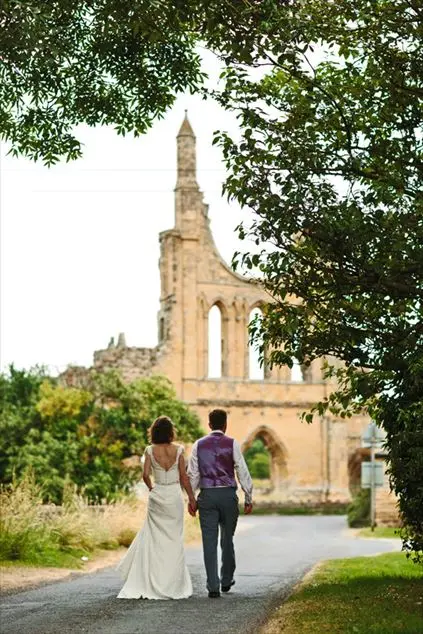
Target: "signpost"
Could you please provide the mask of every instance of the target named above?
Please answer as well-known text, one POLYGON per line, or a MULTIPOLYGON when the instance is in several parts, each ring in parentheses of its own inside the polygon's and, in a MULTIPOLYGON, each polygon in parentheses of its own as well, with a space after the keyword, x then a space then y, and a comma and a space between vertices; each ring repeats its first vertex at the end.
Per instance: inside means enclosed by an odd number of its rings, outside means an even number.
POLYGON ((378 427, 374 421, 371 421, 362 435, 362 447, 370 447, 371 452, 371 456, 370 462, 362 462, 361 467, 361 484, 362 488, 370 488, 371 492, 371 530, 374 531, 376 510, 376 487, 383 487, 383 481, 384 467, 382 463, 375 462, 375 449, 381 446, 385 438, 384 432, 378 427))

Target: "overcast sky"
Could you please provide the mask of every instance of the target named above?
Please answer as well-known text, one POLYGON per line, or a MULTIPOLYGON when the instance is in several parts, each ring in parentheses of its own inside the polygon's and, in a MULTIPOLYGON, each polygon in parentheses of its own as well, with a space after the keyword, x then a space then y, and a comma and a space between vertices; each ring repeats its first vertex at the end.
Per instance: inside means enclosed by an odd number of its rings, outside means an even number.
MULTIPOLYGON (((171 111, 142 138, 120 137, 110 128, 80 128, 77 133, 85 145, 83 158, 70 164, 59 164, 51 168, 7 156, 7 146, 1 145, 0 205, 1 209, 1 364, 4 369, 11 361, 18 367, 30 367, 36 364, 47 364, 52 371, 61 371, 69 364, 91 365, 93 350, 106 347, 111 336, 125 331, 128 346, 153 346, 157 344, 156 316, 159 305, 159 232, 174 225, 173 191, 176 178, 176 136, 186 109, 197 138, 198 181, 208 203, 213 234, 220 253, 229 262, 238 244, 234 229, 242 217, 240 210, 221 197, 221 188, 225 174, 220 150, 212 145, 213 131, 224 129, 236 134, 235 118, 210 101, 204 102, 199 96, 181 96, 171 111)), ((216 75, 217 65, 208 59, 208 69, 216 75)))

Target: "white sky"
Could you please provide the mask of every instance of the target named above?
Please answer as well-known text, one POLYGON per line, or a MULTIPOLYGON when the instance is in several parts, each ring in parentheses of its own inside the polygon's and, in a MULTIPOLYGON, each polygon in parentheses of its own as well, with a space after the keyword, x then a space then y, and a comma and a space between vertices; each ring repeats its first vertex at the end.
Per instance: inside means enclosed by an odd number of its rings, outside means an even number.
MULTIPOLYGON (((196 96, 181 96, 163 121, 158 121, 145 136, 138 139, 118 137, 111 128, 79 128, 78 135, 85 145, 83 158, 70 164, 61 163, 51 168, 8 156, 5 144, 1 145, 0 200, 1 222, 1 365, 4 369, 9 363, 28 368, 36 364, 47 364, 53 372, 61 371, 69 364, 91 365, 93 351, 107 346, 110 337, 125 331, 127 344, 134 346, 154 346, 157 342, 156 316, 159 305, 159 232, 174 225, 173 190, 176 178, 176 137, 186 109, 197 138, 198 181, 208 203, 212 230, 218 249, 228 263, 239 245, 234 229, 242 217, 240 210, 221 197, 221 188, 225 174, 220 150, 212 145, 213 131, 224 129, 236 134, 236 120, 216 104, 196 96)), ((208 69, 215 74, 218 65, 206 56, 208 69)))

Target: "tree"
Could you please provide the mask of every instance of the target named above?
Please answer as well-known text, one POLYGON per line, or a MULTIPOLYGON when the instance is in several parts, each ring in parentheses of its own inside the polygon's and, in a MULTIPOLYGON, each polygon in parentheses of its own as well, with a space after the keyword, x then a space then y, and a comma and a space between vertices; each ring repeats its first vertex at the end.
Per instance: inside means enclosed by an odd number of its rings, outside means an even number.
POLYGON ((9 483, 16 477, 20 479, 29 468, 42 488, 45 501, 60 503, 66 483, 74 483, 90 502, 109 501, 127 490, 139 479, 139 468, 128 468, 126 459, 141 455, 148 442, 148 429, 158 415, 167 415, 171 417, 178 431, 179 440, 190 443, 202 434, 198 417, 183 403, 177 399, 172 384, 165 377, 151 377, 125 384, 117 373, 110 372, 103 375, 94 375, 87 389, 62 386, 38 369, 29 372, 17 371, 12 367, 8 375, 0 375, 0 456, 0 478, 3 483, 9 483))
POLYGON ((422 145, 423 141, 423 9, 417 0, 354 0, 344 3, 315 0, 276 7, 257 39, 227 54, 226 86, 218 97, 223 105, 237 112, 242 131, 239 143, 222 134, 217 139, 222 145, 230 174, 225 187, 228 195, 255 212, 252 224, 239 227, 240 237, 254 239, 259 249, 235 256, 234 264, 259 273, 274 300, 265 313, 262 323, 253 325, 253 336, 263 337, 262 350, 268 349, 268 363, 291 365, 293 356, 306 366, 315 358, 327 357, 326 376, 338 379, 338 388, 304 417, 311 422, 313 413, 329 411, 342 418, 364 409, 386 430, 392 483, 408 530, 404 546, 416 552, 423 550, 423 255, 422 145))

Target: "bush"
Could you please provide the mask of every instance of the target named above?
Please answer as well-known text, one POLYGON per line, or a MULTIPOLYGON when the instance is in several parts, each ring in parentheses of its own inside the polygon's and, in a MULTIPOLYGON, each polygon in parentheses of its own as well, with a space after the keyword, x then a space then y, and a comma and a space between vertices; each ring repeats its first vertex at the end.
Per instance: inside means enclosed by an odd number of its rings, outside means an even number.
POLYGON ((369 526, 371 522, 370 513, 370 489, 360 489, 356 495, 353 498, 352 502, 347 506, 348 525, 351 527, 362 527, 369 526))
POLYGON ((123 546, 128 548, 132 542, 136 535, 136 531, 130 528, 125 528, 121 530, 118 536, 118 541, 119 545, 123 546))
POLYGON ((270 460, 268 454, 261 453, 255 455, 250 463, 250 472, 252 477, 258 479, 268 479, 270 476, 270 460))

